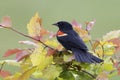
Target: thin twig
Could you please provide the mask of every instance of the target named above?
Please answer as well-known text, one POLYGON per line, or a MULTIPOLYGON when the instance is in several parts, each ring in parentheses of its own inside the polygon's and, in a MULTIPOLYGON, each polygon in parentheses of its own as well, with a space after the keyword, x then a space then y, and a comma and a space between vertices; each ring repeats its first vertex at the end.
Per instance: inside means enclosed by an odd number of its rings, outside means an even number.
POLYGON ((17 33, 25 37, 32 39, 41 43, 46 47, 47 47, 54 50, 55 49, 51 47, 46 44, 40 40, 37 39, 23 33, 15 29, 15 28, 3 26, 4 25, 0 25, 1 27, 12 30, 12 31, 17 33))
POLYGON ((87 74, 93 78, 96 78, 94 75, 84 70, 80 70, 83 72, 87 74))
POLYGON ((85 73, 93 78, 96 78, 96 76, 95 76, 89 72, 85 70, 81 69, 81 66, 75 65, 74 64, 75 67, 71 66, 74 68, 76 67, 79 72, 80 71, 83 71, 81 72, 85 73))
POLYGON ((1 65, 0 69, 0 73, 2 71, 3 67, 4 66, 6 62, 3 62, 1 65))
POLYGON ((21 35, 29 38, 39 42, 41 43, 46 47, 50 48, 51 49, 55 49, 51 47, 46 44, 40 40, 36 39, 32 37, 22 33, 13 28, 11 28, 9 29, 21 35))

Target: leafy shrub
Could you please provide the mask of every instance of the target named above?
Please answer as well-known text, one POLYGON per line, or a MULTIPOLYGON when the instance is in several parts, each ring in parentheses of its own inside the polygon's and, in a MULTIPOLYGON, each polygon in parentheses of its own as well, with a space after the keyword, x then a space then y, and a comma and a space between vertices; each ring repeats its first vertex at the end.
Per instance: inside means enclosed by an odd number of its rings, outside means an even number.
POLYGON ((86 28, 84 29, 81 24, 77 23, 75 20, 71 23, 76 32, 82 37, 85 42, 86 43, 90 43, 91 47, 90 52, 102 59, 104 60, 104 62, 99 64, 95 64, 81 63, 75 61, 74 58, 73 54, 71 52, 67 51, 57 42, 55 38, 54 38, 56 34, 53 32, 47 30, 42 27, 42 23, 41 19, 38 14, 37 12, 33 18, 32 16, 32 18, 27 26, 28 31, 28 35, 25 34, 19 31, 12 27, 11 19, 7 16, 3 17, 2 21, 0 24, 0 28, 5 28, 13 31, 25 37, 27 37, 33 40, 34 41, 19 41, 20 44, 31 45, 34 47, 25 49, 18 48, 14 49, 10 49, 4 53, 3 57, 8 57, 12 55, 15 55, 15 59, 11 60, 0 60, 1 67, 0 71, 0 75, 3 80, 26 80, 30 79, 37 80, 107 80, 113 76, 116 75, 120 75, 120 54, 119 56, 120 48, 120 30, 118 30, 112 31, 108 33, 99 40, 93 40, 90 34, 90 32, 95 24, 95 20, 88 22, 86 22, 86 28), (19 70, 16 70, 14 74, 8 71, 3 69, 4 65, 8 65, 15 66, 19 68, 19 70))

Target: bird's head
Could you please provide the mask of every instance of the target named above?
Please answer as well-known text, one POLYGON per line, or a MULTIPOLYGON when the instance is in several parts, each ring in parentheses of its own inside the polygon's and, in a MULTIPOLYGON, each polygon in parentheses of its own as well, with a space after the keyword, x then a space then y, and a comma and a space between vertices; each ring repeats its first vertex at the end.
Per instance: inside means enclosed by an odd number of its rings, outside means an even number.
POLYGON ((72 25, 69 23, 65 21, 62 21, 58 22, 52 25, 58 26, 56 27, 59 27, 60 30, 65 31, 69 30, 73 30, 72 25))

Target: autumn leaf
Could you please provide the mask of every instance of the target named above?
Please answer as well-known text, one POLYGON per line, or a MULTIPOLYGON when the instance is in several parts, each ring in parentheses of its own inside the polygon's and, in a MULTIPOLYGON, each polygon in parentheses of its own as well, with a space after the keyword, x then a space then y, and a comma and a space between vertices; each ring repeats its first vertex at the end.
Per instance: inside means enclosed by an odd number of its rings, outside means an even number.
POLYGON ((27 70, 28 70, 28 67, 29 69, 32 65, 32 63, 30 57, 26 57, 22 62, 21 60, 22 63, 20 65, 21 72, 23 72, 27 70))
POLYGON ((33 45, 31 46, 38 47, 38 46, 35 42, 29 41, 19 41, 20 44, 33 45))
POLYGON ((39 40, 44 36, 42 35, 45 35, 49 33, 49 31, 45 30, 42 26, 42 21, 37 12, 35 15, 35 16, 32 17, 28 25, 27 24, 28 33, 30 36, 39 40))
POLYGON ((4 78, 3 80, 22 80, 18 78, 22 75, 20 72, 16 72, 15 74, 4 78))
POLYGON ((45 78, 49 80, 53 80, 59 76, 62 71, 62 68, 58 66, 51 65, 48 67, 44 70, 43 69, 43 73, 42 78, 45 78), (51 72, 52 72, 52 73, 51 74, 51 72))
POLYGON ((106 71, 102 72, 97 76, 96 80, 109 80, 108 76, 108 72, 104 72, 106 71))
POLYGON ((99 41, 99 46, 97 43, 97 46, 95 50, 95 53, 101 57, 104 55, 109 55, 109 56, 114 54, 115 50, 115 45, 111 42, 103 41, 99 41))
POLYGON ((89 31, 87 31, 84 29, 74 26, 73 29, 74 27, 74 29, 80 36, 85 42, 88 42, 91 38, 91 37, 88 32, 89 31))
POLYGON ((12 74, 8 71, 4 70, 0 70, 0 76, 3 78, 10 76, 12 74))
POLYGON ((1 23, 0 24, 0 28, 5 27, 9 27, 7 28, 12 27, 12 23, 10 17, 8 16, 4 16, 2 19, 1 23))
POLYGON ((17 53, 23 51, 19 49, 10 49, 6 52, 5 53, 3 56, 3 57, 7 57, 17 53))
POLYGON ((116 45, 115 47, 115 51, 116 53, 120 51, 120 38, 114 38, 108 41, 111 42, 116 45))
POLYGON ((45 56, 50 56, 56 53, 56 50, 51 49, 49 48, 47 52, 47 55, 45 56))
POLYGON ((79 23, 75 20, 74 20, 70 23, 72 23, 72 25, 78 28, 82 28, 82 24, 79 23))
POLYGON ((97 20, 92 20, 94 21, 86 22, 86 30, 89 31, 92 29, 96 21, 97 20))
POLYGON ((74 29, 86 43, 87 42, 90 40, 91 40, 91 36, 90 36, 88 31, 90 31, 93 27, 95 23, 95 20, 88 22, 86 22, 86 29, 83 29, 81 24, 80 24, 74 20, 73 19, 72 24, 74 29))
POLYGON ((32 16, 32 18, 27 26, 28 32, 31 37, 34 37, 39 36, 40 38, 41 34, 40 36, 41 24, 41 19, 38 14, 37 12, 33 18, 32 16))
POLYGON ((16 54, 16 61, 19 61, 23 59, 29 55, 30 53, 26 50, 15 49, 11 49, 7 51, 3 56, 3 57, 7 57, 12 55, 15 54, 16 54))
POLYGON ((2 60, 1 59, 0 64, 5 64, 13 66, 18 66, 19 67, 21 62, 17 62, 16 60, 2 60))
POLYGON ((51 64, 53 60, 53 56, 46 56, 47 54, 47 50, 43 48, 45 47, 40 44, 38 48, 37 47, 31 55, 30 54, 31 61, 33 66, 38 66, 40 70, 42 70, 50 64, 51 64))
POLYGON ((27 51, 29 50, 25 50, 18 52, 16 55, 16 61, 18 61, 18 62, 25 58, 29 56, 31 54, 27 51))
POLYGON ((113 30, 115 31, 110 31, 110 32, 103 36, 103 40, 106 41, 116 38, 118 38, 120 35, 120 30, 113 30))
POLYGON ((52 32, 49 32, 49 38, 52 38, 56 37, 56 33, 52 32))
POLYGON ((62 51, 63 50, 63 46, 59 44, 56 40, 46 40, 45 43, 46 44, 54 48, 54 50, 52 49, 48 49, 47 54, 47 56, 53 55, 54 54, 58 51, 62 51))
POLYGON ((36 66, 33 67, 29 69, 23 73, 22 74, 19 78, 18 80, 28 80, 29 78, 32 74, 33 73, 35 72, 36 68, 36 66))
POLYGON ((45 43, 46 44, 54 48, 59 51, 60 51, 64 48, 55 40, 46 40, 45 43))

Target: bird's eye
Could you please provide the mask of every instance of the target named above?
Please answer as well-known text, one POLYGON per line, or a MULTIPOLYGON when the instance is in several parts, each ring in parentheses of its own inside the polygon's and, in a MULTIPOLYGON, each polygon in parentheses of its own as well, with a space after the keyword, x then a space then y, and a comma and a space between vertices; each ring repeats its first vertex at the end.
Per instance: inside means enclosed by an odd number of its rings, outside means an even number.
POLYGON ((60 26, 63 26, 63 23, 59 23, 60 26))

